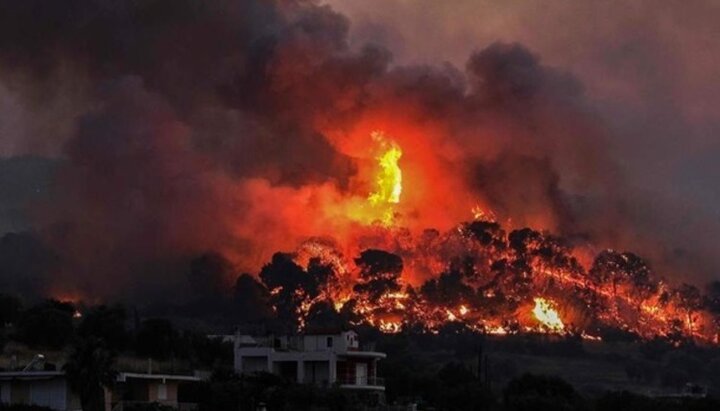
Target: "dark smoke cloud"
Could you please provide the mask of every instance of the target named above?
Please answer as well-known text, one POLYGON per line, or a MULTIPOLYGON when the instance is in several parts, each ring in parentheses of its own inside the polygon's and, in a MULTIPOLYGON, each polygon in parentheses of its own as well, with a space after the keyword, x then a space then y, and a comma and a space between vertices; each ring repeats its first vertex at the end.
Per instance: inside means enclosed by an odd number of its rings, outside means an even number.
POLYGON ((59 264, 58 257, 53 251, 40 241, 33 233, 25 232, 21 233, 8 233, 0 237, 0 287, 7 293, 15 294, 33 298, 39 298, 52 291, 49 287, 53 272, 59 264))
MULTIPOLYGON (((464 64, 469 53, 498 41, 517 42, 539 54, 545 64, 566 68, 579 78, 586 89, 586 102, 608 128, 606 149, 623 172, 622 177, 626 188, 607 217, 600 213, 599 226, 623 226, 624 233, 607 233, 608 244, 638 250, 671 271, 700 280, 715 278, 720 267, 712 244, 720 232, 717 220, 720 192, 714 183, 720 172, 714 159, 718 150, 720 91, 715 68, 720 64, 719 29, 720 7, 712 0, 701 0, 689 4, 681 2, 569 2, 561 1, 499 3, 491 0, 459 0, 451 2, 431 2, 326 0, 353 21, 349 42, 359 46, 370 40, 393 50, 397 64, 432 64, 446 60, 456 65, 464 64)), ((583 213, 595 210, 584 202, 583 213)))
MULTIPOLYGON (((608 220, 633 232, 633 220, 621 211, 626 190, 606 149, 609 132, 589 102, 580 82, 567 72, 544 65, 538 56, 519 43, 494 43, 472 54, 463 71, 454 65, 392 66, 392 53, 380 46, 349 47, 350 20, 327 7, 304 1, 228 1, 158 0, 138 2, 32 0, 0 3, 0 76, 9 109, 35 114, 51 124, 60 116, 57 129, 16 125, 7 132, 19 139, 31 130, 47 131, 20 150, 10 143, 7 151, 48 153, 58 146, 61 165, 52 174, 51 196, 35 199, 28 209, 40 240, 61 257, 51 280, 91 296, 141 295, 188 286, 183 276, 194 257, 217 251, 239 268, 219 271, 231 273, 258 269, 274 251, 292 249, 299 240, 314 235, 339 235, 322 220, 309 218, 324 203, 348 195, 353 191, 360 161, 346 132, 369 114, 384 110, 443 131, 427 137, 404 136, 408 154, 432 153, 437 176, 483 200, 506 219, 608 244, 621 237, 607 234, 608 220)), ((420 220, 426 210, 418 210, 409 217, 420 220)))

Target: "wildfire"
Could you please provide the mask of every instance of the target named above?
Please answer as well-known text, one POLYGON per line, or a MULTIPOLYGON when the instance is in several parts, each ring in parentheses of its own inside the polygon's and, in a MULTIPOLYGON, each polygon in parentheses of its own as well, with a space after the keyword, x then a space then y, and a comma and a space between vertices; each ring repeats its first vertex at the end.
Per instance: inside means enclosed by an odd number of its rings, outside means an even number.
POLYGON ((487 210, 483 208, 479 205, 472 206, 471 213, 474 220, 481 221, 488 221, 492 222, 496 221, 496 217, 492 210, 487 210))
POLYGON ((552 302, 543 298, 538 297, 534 298, 535 305, 532 312, 535 317, 542 325, 544 327, 550 331, 560 332, 564 330, 565 326, 559 316, 559 315, 552 302))
POLYGON ((571 244, 551 233, 530 228, 509 229, 499 222, 492 211, 478 205, 472 208, 472 220, 448 228, 444 231, 429 229, 418 233, 403 226, 396 210, 403 191, 399 161, 403 153, 398 144, 382 131, 369 134, 375 144, 376 162, 362 172, 361 187, 373 186, 352 195, 352 206, 338 208, 334 216, 370 226, 347 244, 321 237, 308 238, 293 253, 297 269, 285 288, 269 286, 270 299, 277 305, 295 304, 275 312, 297 314, 295 324, 301 329, 320 318, 327 306, 351 325, 369 325, 387 334, 416 329, 436 334, 447 327, 451 330, 463 327, 474 332, 496 335, 524 333, 547 333, 578 336, 587 340, 602 340, 608 330, 623 330, 644 339, 680 336, 698 341, 712 342, 720 332, 720 318, 702 308, 702 294, 691 286, 676 287, 655 277, 643 260, 631 253, 606 250, 596 255, 592 262, 582 263, 571 244), (418 273, 425 276, 424 282, 413 281, 418 273))

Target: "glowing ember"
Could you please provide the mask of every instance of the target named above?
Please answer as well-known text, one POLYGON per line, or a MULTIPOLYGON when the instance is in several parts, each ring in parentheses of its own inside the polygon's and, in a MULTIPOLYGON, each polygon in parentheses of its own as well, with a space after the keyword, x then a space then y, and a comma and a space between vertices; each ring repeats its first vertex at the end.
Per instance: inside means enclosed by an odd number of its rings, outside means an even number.
POLYGON ((479 206, 480 205, 476 205, 470 210, 474 220, 483 221, 488 221, 492 222, 496 221, 496 217, 494 213, 490 210, 486 210, 479 206))
POLYGON ((463 316, 467 314, 469 310, 468 309, 466 306, 462 305, 461 305, 459 309, 460 314, 463 316))
POLYGON ((486 333, 488 334, 497 335, 505 335, 507 334, 507 330, 500 326, 491 326, 486 329, 486 333))
POLYGON ((387 333, 398 333, 401 329, 401 324, 398 322, 390 321, 386 321, 381 319, 379 322, 379 326, 378 327, 380 331, 387 333))
POLYGON ((553 303, 543 298, 536 297, 534 299, 535 305, 532 312, 536 319, 546 328, 551 331, 559 332, 564 330, 565 327, 559 316, 557 310, 553 308, 553 303))

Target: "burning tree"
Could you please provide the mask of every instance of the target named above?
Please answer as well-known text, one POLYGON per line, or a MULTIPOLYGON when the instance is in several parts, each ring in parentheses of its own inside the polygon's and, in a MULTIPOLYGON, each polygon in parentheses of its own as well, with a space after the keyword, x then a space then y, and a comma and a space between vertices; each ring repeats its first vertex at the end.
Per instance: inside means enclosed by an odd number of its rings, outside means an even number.
POLYGON ((402 290, 399 281, 403 268, 403 261, 399 256, 382 250, 370 249, 362 252, 359 257, 354 260, 360 271, 358 284, 353 287, 358 294, 366 296, 367 300, 372 303, 377 303, 384 295, 402 290))

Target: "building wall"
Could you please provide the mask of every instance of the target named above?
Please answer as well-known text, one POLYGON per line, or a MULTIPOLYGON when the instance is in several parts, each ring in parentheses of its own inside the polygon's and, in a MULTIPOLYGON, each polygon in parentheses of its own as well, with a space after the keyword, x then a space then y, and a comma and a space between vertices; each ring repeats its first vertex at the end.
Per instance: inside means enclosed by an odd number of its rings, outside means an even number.
POLYGON ((53 379, 54 380, 38 381, 30 386, 30 403, 36 405, 48 407, 57 410, 65 410, 67 405, 67 386, 65 380, 53 379))
POLYGON ((166 404, 177 404, 177 397, 178 383, 173 381, 168 381, 164 384, 160 381, 149 380, 148 383, 148 397, 150 402, 160 402, 166 404), (160 395, 164 393, 164 396, 160 395))
POLYGON ((10 383, 8 382, 0 382, 0 403, 10 403, 10 398, 11 394, 10 383))
POLYGON ((316 335, 307 335, 303 337, 303 351, 321 351, 344 352, 350 350, 355 349, 359 346, 356 333, 351 331, 335 335, 322 334, 316 335))
POLYGON ((355 363, 351 360, 347 361, 337 361, 337 379, 340 384, 347 383, 351 383, 355 381, 355 363))
POLYGON ((264 372, 268 372, 268 360, 267 356, 252 357, 250 356, 244 356, 240 358, 242 362, 241 367, 243 373, 264 372))
POLYGON ((367 368, 367 372, 366 375, 367 379, 365 383, 373 381, 376 374, 376 365, 374 359, 349 359, 337 362, 337 378, 339 383, 344 384, 357 384, 357 372, 358 364, 365 364, 367 368))
POLYGON ((304 364, 304 375, 303 382, 311 384, 326 385, 330 383, 330 369, 328 361, 305 361, 304 364))
POLYGON ((44 380, 10 381, 2 383, 0 387, 0 402, 12 404, 24 404, 42 406, 57 410, 67 410, 72 398, 69 398, 67 385, 65 379, 50 379, 44 380))
POLYGON ((10 404, 30 404, 30 386, 28 382, 20 381, 14 381, 10 383, 10 404))
POLYGON ((149 392, 146 381, 138 379, 128 379, 122 386, 118 385, 116 389, 121 392, 121 400, 128 401, 149 401, 149 392))
POLYGON ((274 361, 272 365, 273 365, 273 373, 282 377, 288 379, 292 381, 297 381, 298 371, 298 361, 274 361))

